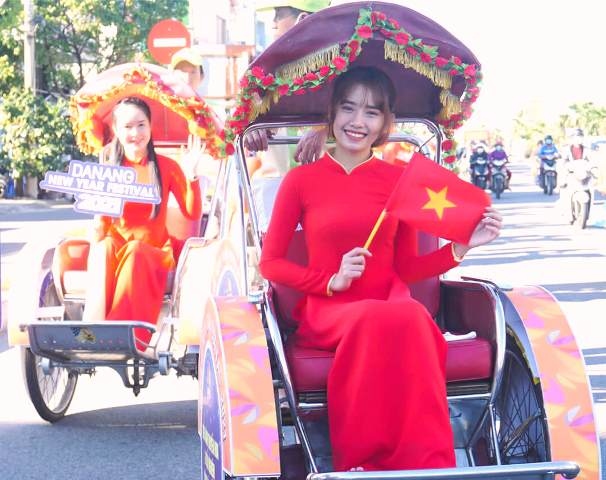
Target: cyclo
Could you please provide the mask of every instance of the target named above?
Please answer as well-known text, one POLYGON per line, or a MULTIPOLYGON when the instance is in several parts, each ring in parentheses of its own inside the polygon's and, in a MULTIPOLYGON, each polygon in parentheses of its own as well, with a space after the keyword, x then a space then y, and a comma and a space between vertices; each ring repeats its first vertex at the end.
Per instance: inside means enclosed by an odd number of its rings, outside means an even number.
MULTIPOLYGON (((277 188, 287 168, 297 168, 287 161, 302 134, 323 124, 330 79, 355 64, 381 67, 400 88, 396 109, 397 123, 389 142, 410 144, 441 164, 450 162, 456 149, 450 134, 470 115, 481 75, 479 62, 465 45, 435 22, 405 7, 381 2, 364 2, 331 7, 303 20, 263 52, 252 64, 241 81, 242 89, 225 129, 226 158, 219 164, 208 225, 202 236, 188 238, 181 253, 167 323, 176 343, 187 346, 186 361, 177 361, 177 368, 186 365, 200 379, 199 424, 202 478, 307 478, 311 479, 484 478, 600 478, 600 461, 590 392, 579 350, 567 321, 553 296, 539 286, 505 288, 485 280, 434 278, 412 285, 413 295, 422 302, 443 330, 467 336, 448 343, 447 378, 448 399, 457 457, 457 468, 417 471, 361 472, 332 472, 327 426, 326 378, 332 362, 331 352, 296 348, 288 339, 295 326, 292 311, 301 294, 283 286, 267 282, 259 273, 258 263, 277 188), (244 135, 257 129, 271 129, 270 150, 263 156, 261 168, 252 173, 243 144, 244 135)), ((74 349, 58 349, 50 340, 42 350, 31 341, 36 331, 65 325, 68 329, 82 327, 83 323, 40 321, 32 315, 17 322, 30 334, 29 348, 38 357, 39 379, 59 368, 75 376, 79 369, 74 349)), ((304 265, 307 256, 302 230, 296 230, 288 255, 304 265)), ((440 239, 419 232, 419 253, 437 249, 440 239)), ((50 273, 52 250, 46 253, 46 274, 50 273)), ((157 356, 167 350, 156 346, 157 356)), ((102 329, 100 321, 89 328, 102 329)), ((127 355, 132 367, 134 352, 127 355)))
MULTIPOLYGON (((10 303, 9 343, 23 346, 22 362, 28 393, 40 417, 52 423, 63 418, 73 398, 79 375, 93 374, 98 367, 110 367, 120 375, 124 384, 137 395, 156 374, 166 375, 174 368, 179 374, 196 375, 197 355, 190 350, 197 349, 197 342, 189 346, 181 341, 171 313, 177 297, 182 294, 179 281, 183 263, 178 262, 176 270, 169 273, 161 314, 157 324, 130 319, 126 321, 108 321, 102 318, 86 322, 82 321, 87 289, 99 289, 105 282, 101 277, 91 285, 87 273, 87 265, 92 247, 87 235, 31 241, 25 248, 22 275, 16 279, 10 303), (142 328, 153 334, 150 344, 143 344, 134 334, 135 328, 142 328)), ((122 98, 134 96, 142 98, 150 107, 152 118, 152 135, 156 152, 177 160, 195 135, 205 144, 205 152, 209 157, 199 181, 203 197, 203 216, 196 220, 187 219, 181 212, 175 202, 169 202, 167 209, 167 227, 175 258, 188 242, 195 242, 207 226, 210 193, 208 178, 216 176, 220 163, 212 158, 220 155, 221 140, 218 136, 221 126, 214 112, 174 73, 162 67, 144 63, 128 63, 115 66, 97 75, 84 85, 71 100, 71 115, 80 148, 84 153, 95 154, 110 140, 111 114, 113 106, 122 98)), ((100 204, 114 204, 120 198, 68 190, 76 195, 75 209, 94 213, 100 204)), ((83 171, 86 164, 78 161, 76 166, 83 171)), ((50 172, 51 178, 64 173, 50 172)))
MULTIPOLYGON (((332 472, 330 441, 328 437, 326 382, 333 358, 332 352, 301 348, 290 340, 297 323, 292 311, 302 295, 286 286, 265 281, 259 271, 258 261, 278 187, 287 169, 298 167, 291 160, 298 140, 311 129, 324 127, 331 78, 356 65, 377 66, 387 73, 399 89, 396 109, 397 125, 389 140, 393 143, 407 142, 445 165, 454 159, 453 131, 469 116, 481 76, 480 63, 466 46, 435 22, 407 8, 383 2, 361 2, 330 7, 302 20, 257 57, 240 82, 242 89, 226 125, 225 137, 231 158, 217 188, 238 193, 239 201, 219 241, 229 239, 240 264, 234 272, 228 267, 222 275, 238 279, 238 294, 207 296, 201 334, 199 375, 202 387, 199 409, 203 478, 240 477, 271 477, 321 479, 442 478, 544 478, 565 477, 600 478, 600 464, 590 391, 579 351, 566 319, 553 296, 539 286, 506 288, 482 279, 432 278, 412 286, 414 297, 423 303, 444 331, 478 336, 448 342, 447 387, 458 468, 420 471, 332 472), (243 142, 246 135, 256 130, 271 130, 270 149, 252 169, 243 142)), ((307 253, 302 227, 298 226, 289 248, 288 258, 305 266, 307 253)), ((419 253, 438 249, 440 239, 419 232, 419 253)))

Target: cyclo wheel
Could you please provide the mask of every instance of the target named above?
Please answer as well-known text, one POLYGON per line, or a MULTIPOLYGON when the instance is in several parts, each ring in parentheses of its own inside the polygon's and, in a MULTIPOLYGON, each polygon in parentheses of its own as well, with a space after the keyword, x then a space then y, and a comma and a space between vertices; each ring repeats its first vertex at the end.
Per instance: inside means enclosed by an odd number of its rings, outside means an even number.
POLYGON ((508 346, 506 351, 501 388, 496 400, 494 409, 499 452, 503 464, 533 463, 547 461, 549 457, 548 430, 541 396, 539 388, 534 382, 521 353, 517 348, 508 346))
MULTIPOLYGON (((73 398, 78 377, 77 371, 59 367, 52 367, 47 375, 41 365, 43 358, 34 354, 30 348, 23 348, 22 353, 22 360, 24 368, 24 376, 29 396, 40 417, 49 422, 54 423, 63 418, 73 398)), ((53 282, 52 275, 49 271, 43 282, 40 293, 40 306, 58 306, 60 303, 53 282)), ((61 322, 62 318, 58 317, 53 319, 61 322)))

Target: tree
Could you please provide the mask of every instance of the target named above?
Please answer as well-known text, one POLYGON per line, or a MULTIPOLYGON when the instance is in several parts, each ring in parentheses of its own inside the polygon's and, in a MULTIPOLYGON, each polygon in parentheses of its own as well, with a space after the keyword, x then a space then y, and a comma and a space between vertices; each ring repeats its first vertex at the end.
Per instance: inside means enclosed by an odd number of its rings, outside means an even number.
POLYGON ((23 20, 21 0, 6 0, 0 9, 0 98, 12 88, 19 85, 23 85, 22 59, 23 55, 23 43, 21 39, 22 35, 20 28, 23 20))
POLYGON ((568 111, 560 116, 560 124, 562 129, 583 128, 585 135, 606 135, 606 108, 597 106, 590 102, 584 103, 577 103, 569 106, 568 111))
POLYGON ((37 62, 42 71, 41 88, 51 92, 59 92, 65 95, 72 93, 82 86, 87 75, 92 71, 102 71, 114 65, 141 58, 150 59, 146 45, 147 35, 154 23, 165 18, 182 18, 187 14, 188 0, 36 0, 36 14, 42 18, 36 33, 37 49, 37 62))
POLYGON ((12 89, 0 105, 0 129, 4 130, 2 147, 3 156, 9 159, 9 169, 18 172, 19 176, 41 177, 47 170, 57 170, 62 168, 63 154, 74 144, 74 140, 70 121, 67 116, 68 110, 67 101, 61 98, 45 98, 21 87, 12 89))

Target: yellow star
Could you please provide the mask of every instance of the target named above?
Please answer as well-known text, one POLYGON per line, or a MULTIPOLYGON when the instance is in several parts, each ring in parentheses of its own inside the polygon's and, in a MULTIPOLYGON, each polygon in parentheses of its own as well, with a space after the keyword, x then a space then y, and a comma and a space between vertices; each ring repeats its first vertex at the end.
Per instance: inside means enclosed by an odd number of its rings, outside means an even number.
POLYGON ((444 210, 448 208, 453 208, 457 206, 446 198, 448 189, 447 185, 443 189, 438 192, 432 190, 426 187, 427 192, 430 200, 421 208, 424 209, 434 209, 439 219, 441 220, 443 216, 444 210))

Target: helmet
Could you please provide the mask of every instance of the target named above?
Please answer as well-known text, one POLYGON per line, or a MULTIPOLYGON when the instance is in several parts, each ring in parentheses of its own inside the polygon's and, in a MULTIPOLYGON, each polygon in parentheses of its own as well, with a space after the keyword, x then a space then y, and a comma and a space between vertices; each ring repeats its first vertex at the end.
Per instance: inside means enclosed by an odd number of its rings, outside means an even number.
POLYGON ((573 136, 578 136, 583 137, 584 135, 583 130, 580 128, 576 128, 573 133, 573 136))
POLYGON ((553 141, 553 137, 551 135, 547 135, 546 137, 545 135, 545 142, 549 141, 553 141))

